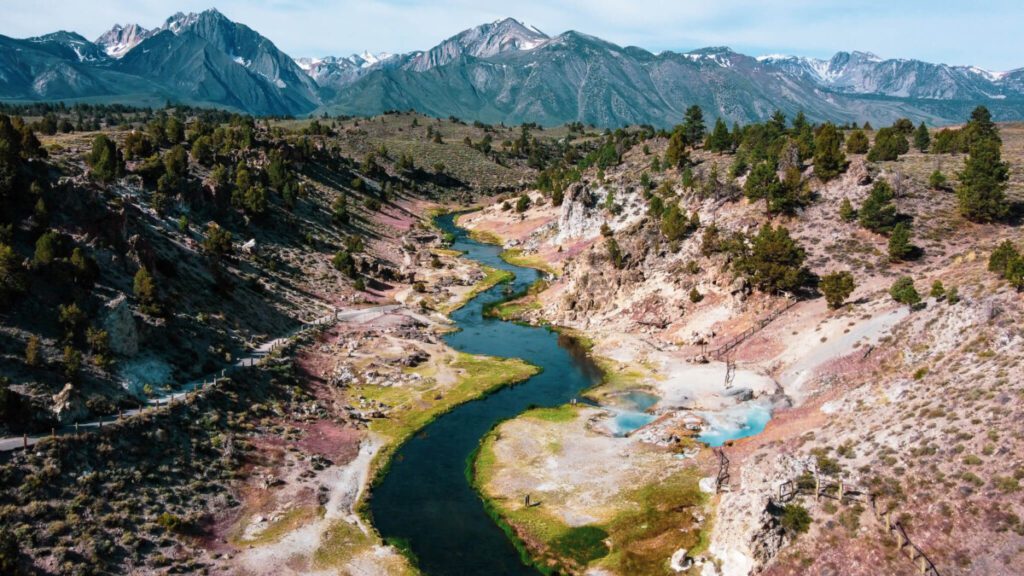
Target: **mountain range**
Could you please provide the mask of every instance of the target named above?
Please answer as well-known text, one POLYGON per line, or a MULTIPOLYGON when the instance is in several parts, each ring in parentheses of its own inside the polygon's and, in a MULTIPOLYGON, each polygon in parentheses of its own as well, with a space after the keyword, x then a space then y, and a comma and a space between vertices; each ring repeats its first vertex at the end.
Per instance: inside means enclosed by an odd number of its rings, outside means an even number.
POLYGON ((307 115, 317 113, 368 115, 399 109, 487 122, 558 124, 574 120, 605 127, 644 123, 667 127, 680 121, 687 106, 699 103, 709 117, 742 122, 762 120, 777 109, 791 115, 801 110, 815 120, 886 123, 903 116, 937 125, 961 121, 976 104, 987 105, 999 121, 1024 120, 1024 69, 1004 72, 902 59, 883 59, 867 52, 840 52, 828 60, 788 56, 747 56, 723 47, 655 54, 637 47, 624 47, 572 30, 553 37, 509 17, 464 31, 430 49, 412 53, 292 58, 256 31, 212 9, 200 13, 176 14, 152 30, 135 24, 115 26, 94 41, 63 31, 23 40, 0 36, 0 101, 116 102, 156 106, 168 101, 225 108, 257 115, 307 115))

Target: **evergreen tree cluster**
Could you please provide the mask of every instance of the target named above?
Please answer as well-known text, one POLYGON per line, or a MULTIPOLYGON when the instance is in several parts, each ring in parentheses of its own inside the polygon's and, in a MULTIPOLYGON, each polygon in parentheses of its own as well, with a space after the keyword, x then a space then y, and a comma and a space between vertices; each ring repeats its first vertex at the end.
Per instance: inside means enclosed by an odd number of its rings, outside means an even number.
POLYGON ((993 272, 1009 282, 1009 284, 1018 290, 1024 290, 1024 259, 1012 241, 1007 240, 1001 243, 992 253, 989 258, 988 267, 989 271, 993 272))

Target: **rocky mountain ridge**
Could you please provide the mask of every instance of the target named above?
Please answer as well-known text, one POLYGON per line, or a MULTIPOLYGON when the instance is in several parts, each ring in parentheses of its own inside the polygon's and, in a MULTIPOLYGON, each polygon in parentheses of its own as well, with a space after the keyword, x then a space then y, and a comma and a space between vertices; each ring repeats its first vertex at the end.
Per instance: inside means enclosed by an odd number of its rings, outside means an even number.
POLYGON ((996 73, 969 66, 954 66, 899 59, 883 59, 866 52, 839 52, 829 60, 784 56, 747 56, 722 47, 656 54, 635 46, 624 47, 572 30, 552 37, 511 17, 462 31, 427 50, 406 53, 293 59, 257 32, 212 9, 198 13, 177 13, 152 31, 135 24, 115 26, 92 43, 73 33, 62 32, 25 40, 0 37, 0 99, 23 101, 87 99, 134 104, 170 101, 228 108, 259 115, 305 115, 323 112, 364 116, 401 108, 488 122, 558 124, 577 121, 605 127, 644 123, 665 127, 678 123, 688 105, 700 104, 710 117, 742 122, 762 120, 778 109, 791 115, 803 109, 814 120, 887 123, 902 116, 936 125, 953 123, 978 103, 990 107, 998 120, 1024 120, 1024 70, 996 73))

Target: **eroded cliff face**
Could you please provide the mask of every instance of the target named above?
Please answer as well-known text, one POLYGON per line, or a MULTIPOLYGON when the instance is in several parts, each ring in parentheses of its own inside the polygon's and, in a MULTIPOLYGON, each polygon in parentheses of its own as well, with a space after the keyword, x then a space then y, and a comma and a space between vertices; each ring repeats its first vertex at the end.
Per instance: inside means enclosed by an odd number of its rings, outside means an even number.
POLYGON ((717 507, 709 552, 720 561, 720 575, 725 576, 744 576, 761 571, 790 540, 779 520, 780 511, 784 503, 780 498, 779 487, 784 483, 813 470, 813 460, 802 459, 783 454, 772 457, 768 457, 742 468, 738 488, 734 491, 723 493, 717 507))

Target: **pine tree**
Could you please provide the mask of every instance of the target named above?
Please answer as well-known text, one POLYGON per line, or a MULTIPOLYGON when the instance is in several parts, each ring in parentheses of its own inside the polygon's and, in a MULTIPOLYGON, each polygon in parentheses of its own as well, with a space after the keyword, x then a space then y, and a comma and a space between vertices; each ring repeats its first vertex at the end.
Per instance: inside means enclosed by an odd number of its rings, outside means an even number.
POLYGON ((858 129, 851 132, 847 140, 847 152, 851 154, 863 154, 867 153, 870 147, 869 139, 863 130, 858 129))
POLYGON ((703 300, 704 296, 698 291, 696 287, 692 287, 689 293, 689 298, 691 302, 696 304, 703 300))
POLYGON ((893 161, 897 160, 900 154, 905 154, 909 149, 909 144, 904 134, 898 130, 891 127, 887 127, 879 130, 876 134, 874 145, 868 153, 867 158, 871 162, 884 161, 893 161))
POLYGON ((610 260, 614 268, 619 269, 624 268, 624 257, 618 244, 614 237, 608 237, 606 240, 606 249, 610 260))
POLYGON ((86 161, 90 168, 92 177, 100 182, 109 182, 123 174, 123 162, 114 142, 103 134, 98 134, 93 140, 90 154, 86 157, 86 161))
POLYGON ((518 213, 523 213, 530 207, 531 203, 530 197, 524 193, 517 200, 515 207, 515 211, 518 213))
POLYGON ((848 271, 829 273, 821 277, 820 288, 825 297, 829 308, 836 309, 842 307, 845 303, 846 299, 851 295, 855 288, 854 276, 848 271))
POLYGON ((726 124, 722 118, 718 118, 712 132, 708 137, 705 146, 708 150, 715 152, 727 152, 733 150, 733 144, 732 137, 726 124))
POLYGON ((680 240, 690 235, 695 229, 690 220, 686 215, 679 207, 677 203, 673 201, 664 209, 662 214, 660 228, 666 239, 672 242, 680 240))
POLYGON ((921 297, 914 285, 913 279, 908 276, 904 276, 896 280, 890 288, 890 295, 896 302, 907 305, 912 309, 918 305, 921 301, 921 297))
POLYGON ((1021 259, 1020 255, 1014 244, 1010 241, 1006 240, 999 245, 991 254, 988 263, 988 270, 1001 276, 1005 276, 1012 263, 1021 259))
POLYGON ((81 285, 91 287, 95 281, 99 273, 98 265, 93 259, 86 255, 84 251, 79 247, 74 247, 69 261, 71 265, 75 281, 81 285))
POLYGON ((908 259, 913 252, 914 248, 910 241, 911 237, 911 230, 910 225, 904 222, 900 222, 894 227, 888 243, 888 252, 890 261, 900 261, 908 259))
POLYGON ((959 173, 960 185, 957 191, 960 213, 967 219, 978 222, 988 222, 1005 217, 1008 211, 1005 193, 1009 176, 1008 164, 1002 161, 999 141, 991 138, 984 138, 975 142, 972 146, 963 170, 959 173))
POLYGON ((41 342, 38 336, 34 335, 30 335, 26 344, 25 353, 25 362, 28 366, 33 367, 39 366, 42 362, 41 342))
POLYGON ((807 185, 803 180, 802 174, 799 168, 795 166, 791 166, 786 169, 777 194, 771 198, 771 210, 777 213, 792 214, 800 207, 805 204, 810 195, 807 185))
POLYGON ((877 180, 868 196, 858 211, 858 216, 861 226, 876 233, 889 233, 895 227, 898 217, 896 208, 893 202, 894 195, 891 187, 885 180, 877 180))
POLYGON ((67 305, 60 305, 58 308, 58 321, 65 331, 64 337, 66 341, 72 341, 78 332, 80 327, 86 320, 86 315, 76 303, 73 302, 67 305))
POLYGON ((844 198, 840 205, 839 214, 840 218, 845 222, 851 222, 855 220, 857 216, 856 212, 853 208, 852 204, 848 198, 844 197, 844 198))
POLYGON ((331 261, 333 268, 342 272, 351 278, 355 278, 357 275, 355 260, 349 252, 345 250, 340 250, 334 254, 331 261))
POLYGON ((752 169, 744 185, 744 195, 752 202, 764 199, 766 212, 771 215, 773 199, 780 195, 782 186, 774 167, 768 162, 761 162, 752 169))
POLYGON ((42 234, 37 240, 35 245, 34 262, 36 265, 43 266, 50 264, 58 255, 61 250, 61 240, 60 235, 55 231, 51 230, 42 234))
POLYGON ((784 291, 792 292, 804 286, 810 280, 810 273, 804 266, 806 252, 791 237, 788 229, 782 226, 775 228, 766 223, 752 239, 749 251, 736 260, 737 269, 747 277, 755 287, 763 291, 773 293, 784 291))
POLYGON ((992 119, 991 114, 987 108, 983 106, 978 106, 972 111, 971 118, 963 129, 963 143, 969 149, 979 142, 985 140, 990 140, 995 142, 1001 144, 1001 140, 999 135, 997 126, 992 119))
POLYGON ((156 285, 151 275, 145 267, 140 267, 134 277, 133 286, 133 290, 135 295, 143 305, 150 305, 155 303, 156 299, 156 285))
POLYGON ((917 150, 925 154, 929 149, 931 140, 929 132, 924 122, 921 122, 914 133, 914 145, 917 150))
POLYGON ((694 104, 687 109, 683 126, 684 135, 688 144, 695 145, 703 141, 706 128, 704 122, 703 111, 699 105, 694 104))
POLYGON ((4 243, 0 243, 0 306, 6 305, 12 297, 24 291, 26 287, 25 274, 21 263, 21 259, 11 247, 4 243))
POLYGON ((836 127, 829 122, 820 127, 815 140, 814 151, 814 174, 824 182, 834 179, 846 169, 846 158, 841 150, 842 138, 836 127))
POLYGON ((689 163, 689 156, 686 147, 686 139, 683 129, 677 128, 671 135, 665 155, 665 166, 669 168, 681 168, 685 166, 689 163))

